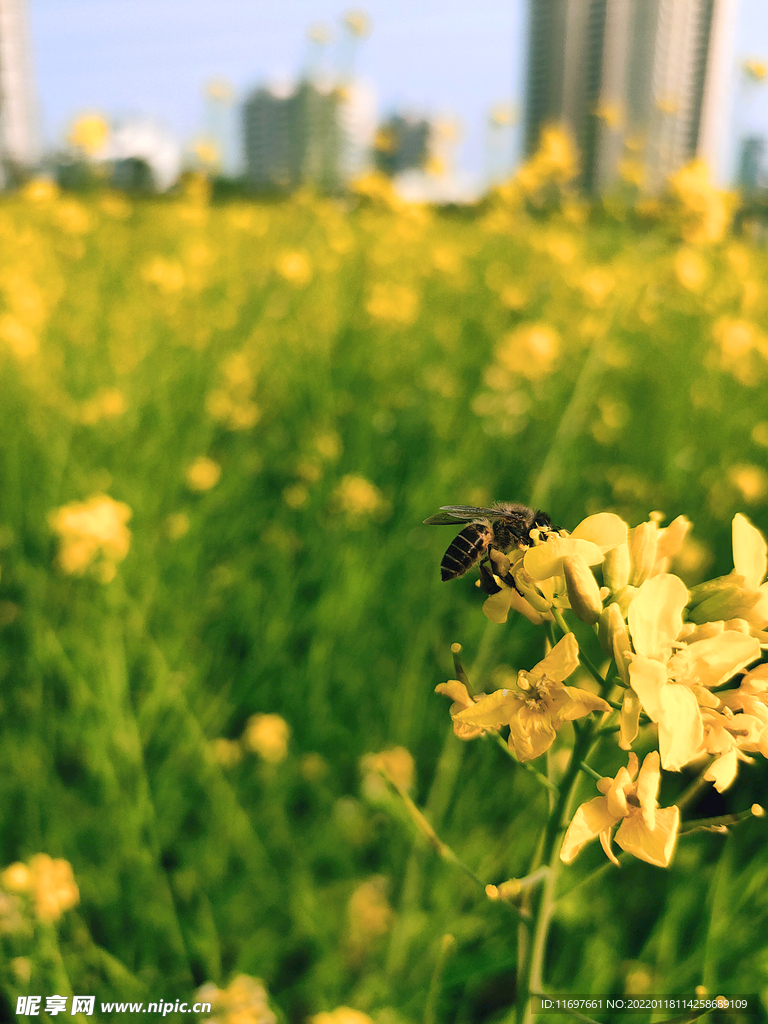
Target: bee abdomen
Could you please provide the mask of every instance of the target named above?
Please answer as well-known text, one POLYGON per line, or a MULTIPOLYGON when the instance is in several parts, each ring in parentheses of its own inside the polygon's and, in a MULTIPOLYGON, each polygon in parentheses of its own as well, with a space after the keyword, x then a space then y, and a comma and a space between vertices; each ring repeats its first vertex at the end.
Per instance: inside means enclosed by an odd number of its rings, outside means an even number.
POLYGON ((441 577, 444 582, 465 574, 478 560, 486 551, 492 537, 492 531, 489 526, 481 523, 473 523, 466 526, 457 536, 446 551, 441 563, 441 577))

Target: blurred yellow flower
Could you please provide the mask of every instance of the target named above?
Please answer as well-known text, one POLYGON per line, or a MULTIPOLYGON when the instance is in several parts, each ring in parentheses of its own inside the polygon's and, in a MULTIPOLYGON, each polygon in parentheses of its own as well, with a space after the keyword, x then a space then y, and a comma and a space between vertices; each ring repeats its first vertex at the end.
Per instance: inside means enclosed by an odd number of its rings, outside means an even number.
POLYGON ((142 268, 141 275, 144 280, 157 286, 160 291, 169 294, 176 293, 182 290, 186 282, 185 273, 180 263, 176 260, 167 259, 158 255, 142 268))
POLYGON ((675 256, 674 267, 676 276, 679 282, 687 289, 695 292, 699 291, 706 281, 709 271, 707 263, 697 251, 689 248, 680 248, 675 256))
POLYGON ((272 764, 277 764, 284 760, 287 755, 291 730, 289 725, 281 716, 274 714, 255 714, 248 719, 242 739, 243 745, 252 752, 257 754, 264 760, 272 764))
POLYGON ((24 187, 21 193, 24 199, 33 203, 43 205, 49 203, 59 195, 59 190, 57 185, 52 179, 44 177, 38 177, 30 180, 24 187))
POLYGON ((406 790, 412 789, 415 782, 415 765, 413 757, 405 747, 396 747, 377 753, 366 754, 361 760, 361 769, 364 774, 376 772, 382 773, 396 784, 406 790))
POLYGON ((373 285, 365 305, 367 311, 374 319, 402 326, 410 326, 417 320, 419 311, 419 295, 414 289, 407 285, 388 284, 381 282, 373 285))
POLYGON ((17 359, 23 362, 29 359, 37 353, 39 348, 39 341, 36 333, 19 318, 9 313, 0 314, 0 342, 8 347, 17 359))
POLYGON ((609 269, 605 267, 595 267, 586 272, 580 280, 580 287, 589 305, 596 307, 602 307, 616 286, 616 275, 609 269))
POLYGON ((750 504, 762 503, 768 493, 768 473, 760 466, 745 464, 740 464, 731 467, 728 472, 729 479, 738 490, 743 500, 750 504))
POLYGON ((127 411, 127 402, 122 392, 116 388, 107 388, 99 391, 90 399, 83 402, 79 408, 79 421, 86 425, 93 425, 104 419, 110 419, 122 416, 127 411))
POLYGON ((692 244, 708 244, 722 240, 730 224, 732 210, 734 203, 733 197, 717 189, 713 183, 708 165, 702 160, 696 160, 684 166, 668 179, 672 196, 677 204, 683 238, 692 244))
POLYGON ((49 524, 60 539, 58 563, 65 573, 81 575, 99 558, 103 559, 107 579, 114 574, 115 564, 125 558, 129 550, 131 534, 126 525, 132 514, 130 507, 103 494, 96 494, 84 502, 74 502, 60 508, 49 515, 49 524))
POLYGON ((605 124, 609 129, 616 130, 622 126, 624 118, 624 112, 622 106, 618 103, 604 102, 599 104, 595 112, 595 116, 605 124))
POLYGON ((277 1024, 277 1018, 268 1005, 268 991, 261 980, 245 975, 237 975, 226 989, 220 989, 211 982, 200 987, 195 994, 196 1001, 210 1003, 213 1017, 209 1018, 210 1024, 277 1024))
POLYGON ((312 264, 307 253, 300 251, 290 251, 282 254, 276 261, 276 270, 287 282, 296 287, 304 287, 309 284, 313 276, 312 264))
POLYGON ((530 378, 535 378, 545 375, 551 371, 560 351, 560 338, 556 331, 546 323, 522 324, 506 335, 496 347, 495 352, 496 361, 508 372, 530 378))
POLYGON ((221 737, 215 739, 212 744, 212 751, 216 762, 225 768, 230 768, 238 764, 242 759, 243 753, 242 746, 236 741, 221 737))
POLYGON ((200 456, 188 466, 185 475, 187 485, 192 491, 203 492, 210 490, 219 482, 221 475, 221 467, 218 463, 206 456, 200 456))
POLYGON ((382 876, 377 876, 357 886, 350 897, 347 910, 348 922, 348 938, 352 955, 356 957, 363 955, 377 939, 386 934, 391 925, 394 914, 393 910, 387 898, 387 880, 382 876))
POLYGON ((184 512, 173 513, 168 516, 165 521, 165 529, 168 537, 172 540, 177 540, 186 535, 190 528, 191 524, 189 516, 184 512))
POLYGON ((79 903, 79 891, 74 879, 71 865, 65 859, 53 859, 45 854, 37 854, 30 859, 29 868, 31 879, 30 890, 33 896, 35 908, 38 918, 44 922, 53 922, 58 920, 64 912, 79 903))
POLYGON ((646 176, 646 169, 644 164, 638 159, 631 157, 625 157, 619 163, 619 175, 622 181, 639 188, 644 187, 646 176))
POLYGON ((768 74, 768 65, 765 61, 753 58, 745 60, 741 66, 746 76, 754 82, 762 82, 768 74))
POLYGON ((371 31, 371 24, 369 16, 364 11, 357 9, 353 9, 346 12, 343 19, 344 24, 348 31, 353 35, 361 38, 369 35, 371 31))
POLYGON ((70 145, 81 150, 89 157, 97 155, 106 145, 110 130, 109 124, 105 117, 98 113, 87 113, 80 116, 73 124, 66 139, 70 145))
POLYGON ((547 185, 561 186, 575 178, 579 170, 576 150, 570 135, 564 127, 556 125, 548 125, 542 129, 537 151, 518 170, 515 179, 527 194, 532 195, 547 185))
POLYGON ((32 877, 29 868, 24 864, 20 862, 16 862, 4 870, 0 876, 0 884, 6 890, 10 892, 25 892, 29 890, 32 881, 32 877))
POLYGON ((379 488, 362 476, 351 474, 344 477, 334 491, 333 500, 335 507, 353 520, 361 522, 368 517, 381 515, 387 511, 388 504, 379 488))
POLYGON ((366 1014, 348 1007, 343 1006, 329 1012, 322 1012, 313 1016, 309 1020, 311 1024, 375 1024, 371 1017, 366 1014))

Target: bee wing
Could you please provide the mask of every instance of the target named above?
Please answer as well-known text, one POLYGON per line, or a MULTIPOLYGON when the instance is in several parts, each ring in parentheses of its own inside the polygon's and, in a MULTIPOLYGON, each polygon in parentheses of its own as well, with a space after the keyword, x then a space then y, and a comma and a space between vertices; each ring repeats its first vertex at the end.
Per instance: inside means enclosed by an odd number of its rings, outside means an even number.
POLYGON ((440 512, 423 521, 429 525, 449 525, 464 521, 470 521, 480 518, 486 518, 490 516, 498 517, 498 512, 492 509, 466 506, 442 506, 440 512))

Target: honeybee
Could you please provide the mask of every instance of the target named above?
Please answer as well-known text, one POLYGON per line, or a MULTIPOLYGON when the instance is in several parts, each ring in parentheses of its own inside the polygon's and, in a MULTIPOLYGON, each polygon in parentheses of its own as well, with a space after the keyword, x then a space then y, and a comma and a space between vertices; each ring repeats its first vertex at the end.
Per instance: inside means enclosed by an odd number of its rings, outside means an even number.
MULTIPOLYGON (((469 521, 455 538, 444 554, 441 564, 441 579, 446 581, 462 576, 474 566, 480 562, 481 586, 489 593, 498 592, 499 588, 493 580, 493 574, 488 564, 493 549, 505 553, 516 547, 520 549, 529 547, 533 544, 530 532, 534 529, 556 532, 550 516, 541 510, 535 510, 522 504, 498 502, 490 509, 468 506, 443 506, 438 513, 423 521, 428 525, 450 525, 465 521, 469 521)), ((514 581, 510 576, 509 584, 516 587, 514 581)))

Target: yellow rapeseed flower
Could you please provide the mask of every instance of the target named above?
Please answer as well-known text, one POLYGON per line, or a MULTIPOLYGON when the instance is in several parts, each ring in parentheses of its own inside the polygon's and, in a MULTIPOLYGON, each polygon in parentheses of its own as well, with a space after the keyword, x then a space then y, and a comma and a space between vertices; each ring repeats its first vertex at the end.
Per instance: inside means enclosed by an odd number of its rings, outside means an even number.
POLYGON ((192 491, 203 492, 210 490, 218 483, 221 476, 221 467, 218 463, 206 456, 200 456, 188 466, 185 475, 187 485, 192 491))
POLYGON ((416 321, 419 311, 419 295, 413 288, 407 285, 390 284, 381 282, 373 285, 365 305, 366 310, 372 318, 395 325, 404 326, 409 326, 416 321))
POLYGON ((282 254, 277 260, 275 265, 277 271, 287 282, 295 287, 303 288, 309 284, 313 276, 312 264, 307 253, 300 251, 290 251, 282 254))
POLYGON ((762 60, 752 58, 743 61, 742 68, 746 76, 754 82, 763 82, 768 74, 768 63, 762 60))
POLYGON ((261 980, 245 975, 237 975, 226 989, 220 989, 212 983, 208 983, 197 990, 195 996, 197 1001, 210 1003, 212 1013, 216 1016, 209 1018, 210 1024, 277 1024, 277 1017, 269 1007, 267 990, 261 980))
POLYGON ((70 574, 81 575, 100 558, 103 564, 106 571, 105 582, 114 574, 115 564, 126 558, 130 545, 130 532, 126 525, 132 514, 130 507, 103 494, 97 494, 83 502, 73 502, 51 513, 49 517, 50 526, 60 539, 58 562, 63 571, 70 574))
POLYGON ((107 121, 100 113, 87 113, 80 116, 73 124, 67 137, 69 144, 81 150, 89 157, 95 156, 104 149, 108 138, 110 129, 107 121))
POLYGON ((329 1012, 322 1012, 313 1016, 309 1020, 311 1024, 375 1024, 371 1017, 364 1013, 345 1006, 341 1006, 334 1010, 329 1012))
POLYGON ((361 522, 365 519, 383 514, 388 509, 388 504, 382 493, 376 485, 360 475, 348 474, 341 481, 334 492, 333 501, 337 509, 348 516, 354 522, 361 522))
POLYGON ((37 854, 30 859, 29 868, 31 879, 31 891, 37 916, 42 922, 53 922, 58 920, 64 912, 79 903, 79 891, 74 879, 71 865, 65 859, 53 859, 45 854, 37 854))
POLYGON ((534 379, 549 374, 560 353, 560 336, 550 325, 543 323, 521 324, 500 341, 495 350, 495 356, 497 363, 510 373, 534 379))
POLYGON ((252 752, 256 753, 264 760, 272 764, 277 764, 283 761, 287 755, 291 729, 287 722, 280 716, 276 714, 256 714, 249 717, 242 739, 243 745, 252 752))
POLYGON ((659 754, 653 750, 645 759, 638 773, 639 762, 636 754, 630 752, 627 768, 622 767, 614 779, 602 778, 596 785, 603 795, 581 805, 575 813, 564 838, 560 855, 564 863, 570 864, 584 845, 598 836, 606 854, 613 863, 619 863, 611 848, 611 830, 616 823, 622 822, 615 836, 616 842, 626 851, 638 858, 655 865, 665 867, 669 865, 674 852, 680 820, 680 813, 678 807, 659 808, 657 802, 660 783, 659 754))
POLYGON ((520 761, 531 760, 543 754, 553 743, 558 729, 563 723, 583 717, 593 711, 610 712, 610 706, 601 698, 587 691, 564 685, 563 681, 575 671, 579 664, 578 645, 573 633, 567 633, 540 663, 530 671, 519 670, 515 687, 501 689, 479 700, 475 705, 458 712, 455 718, 468 725, 498 728, 508 725, 510 729, 508 744, 520 761))
POLYGON ((405 747, 396 747, 377 753, 366 754, 361 760, 361 769, 364 774, 378 772, 382 773, 398 786, 406 790, 412 789, 415 781, 415 765, 413 757, 405 747))

